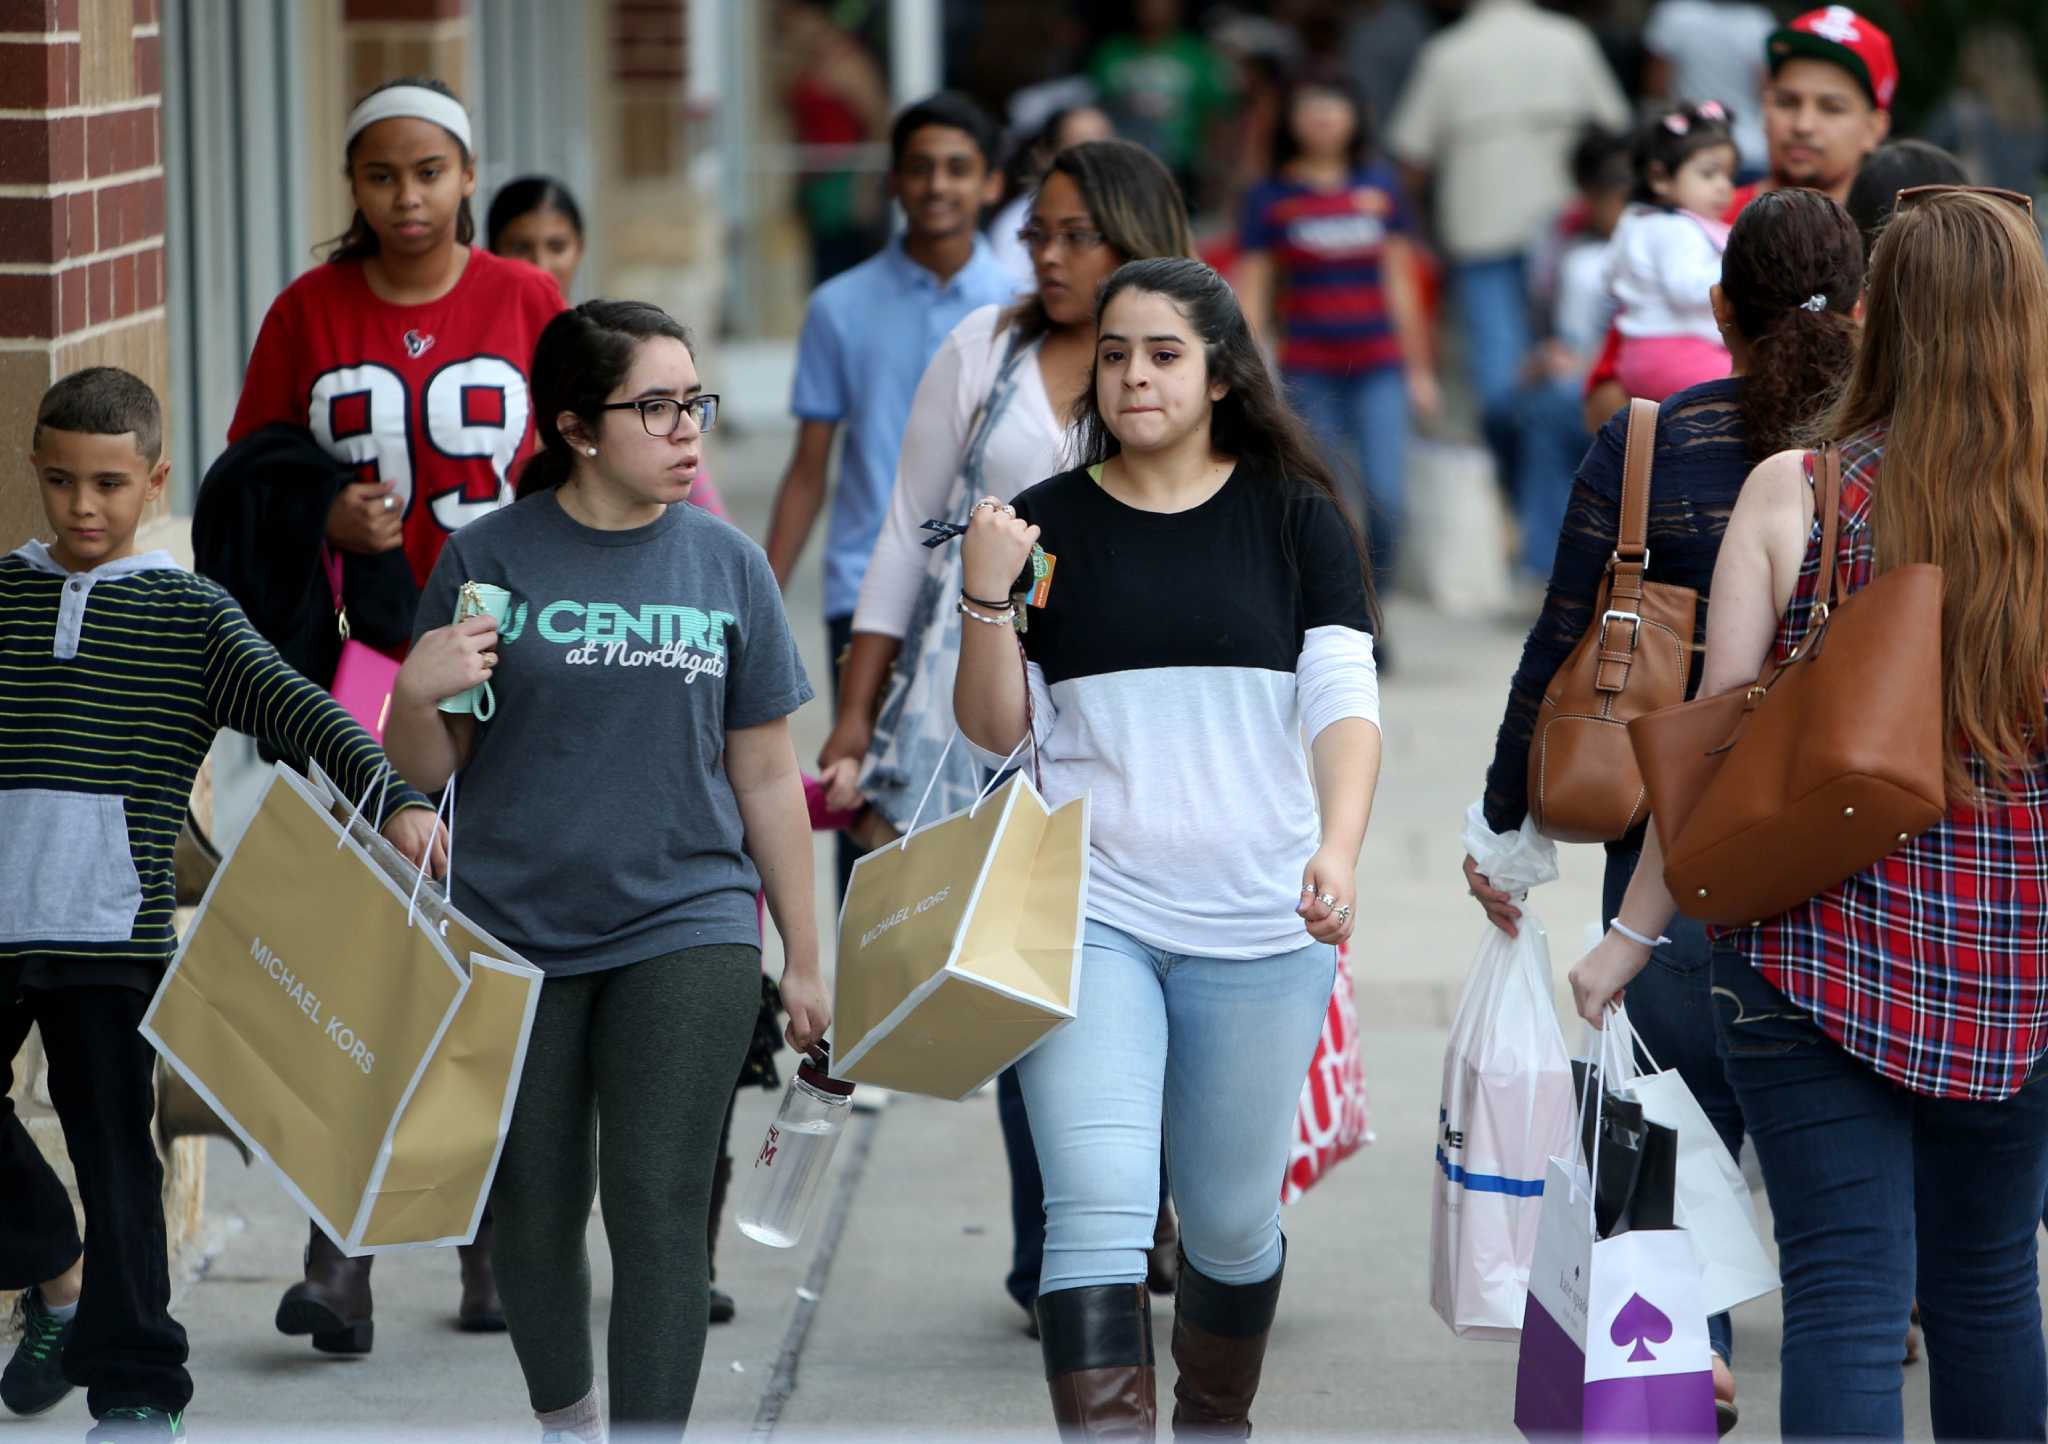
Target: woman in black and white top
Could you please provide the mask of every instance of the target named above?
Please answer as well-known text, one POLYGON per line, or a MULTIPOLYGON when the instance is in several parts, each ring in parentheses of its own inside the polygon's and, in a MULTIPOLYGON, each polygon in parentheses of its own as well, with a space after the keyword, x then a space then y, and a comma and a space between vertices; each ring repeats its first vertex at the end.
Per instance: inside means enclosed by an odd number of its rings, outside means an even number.
POLYGON ((1372 599, 1360 545, 1326 467, 1283 402, 1226 283, 1200 262, 1168 258, 1123 265, 1101 294, 1093 385, 1079 403, 1082 466, 1030 488, 1009 507, 992 497, 977 505, 964 546, 963 639, 955 702, 962 733, 995 766, 1032 730, 1048 801, 1091 795, 1091 872, 1078 1019, 1018 1065, 1046 1180, 1048 1246, 1037 1311, 1056 1418, 1064 1435, 1151 1438, 1156 1412, 1145 1266, 1163 1127, 1184 1249, 1174 1333, 1178 1430, 1244 1435, 1277 1300, 1284 1252, 1277 1207, 1296 1103, 1332 987, 1336 946, 1352 933, 1356 866, 1377 777, 1380 749, 1372 599), (1024 623, 1022 667, 1012 624, 1024 623))

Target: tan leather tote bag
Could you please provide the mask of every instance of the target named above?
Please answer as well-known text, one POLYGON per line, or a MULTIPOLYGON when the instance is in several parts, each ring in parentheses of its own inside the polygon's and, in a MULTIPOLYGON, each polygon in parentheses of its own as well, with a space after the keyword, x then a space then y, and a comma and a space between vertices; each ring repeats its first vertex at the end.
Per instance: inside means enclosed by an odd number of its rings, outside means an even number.
POLYGON ((1807 633, 1789 656, 1748 687, 1638 717, 1629 727, 1665 855, 1664 876, 1682 913, 1708 923, 1742 927, 1784 913, 1868 867, 1939 822, 1948 810, 1943 773, 1942 568, 1927 563, 1897 567, 1841 601, 1836 551, 1841 487, 1840 453, 1831 443, 1819 451, 1815 492, 1822 525, 1824 578, 1807 633))

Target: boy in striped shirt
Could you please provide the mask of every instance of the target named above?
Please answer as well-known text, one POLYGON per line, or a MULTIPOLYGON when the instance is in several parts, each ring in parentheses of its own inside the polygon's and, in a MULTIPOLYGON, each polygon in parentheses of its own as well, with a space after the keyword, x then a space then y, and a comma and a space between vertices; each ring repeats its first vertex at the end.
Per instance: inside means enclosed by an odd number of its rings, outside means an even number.
MULTIPOLYGON (((218 585, 183 570, 166 551, 138 552, 136 528, 167 480, 159 402, 145 382, 122 370, 98 366, 59 380, 40 403, 30 461, 54 542, 31 541, 0 560, 0 1057, 10 1067, 32 1024, 38 1026, 93 1249, 85 1258, 66 1191, 2 1095, 0 1113, 0 1289, 23 1289, 23 1337, 0 1379, 0 1403, 15 1414, 42 1413, 79 1385, 97 1422, 87 1441, 182 1438, 181 1414, 191 1396, 185 1333, 171 1318, 161 1172, 152 1137, 154 1052, 136 1030, 175 945, 172 853, 196 774, 221 726, 257 735, 286 757, 314 760, 354 796, 367 791, 385 763, 380 747, 320 689, 282 662, 218 585)), ((414 859, 439 846, 432 812, 407 788, 383 830, 414 859)))

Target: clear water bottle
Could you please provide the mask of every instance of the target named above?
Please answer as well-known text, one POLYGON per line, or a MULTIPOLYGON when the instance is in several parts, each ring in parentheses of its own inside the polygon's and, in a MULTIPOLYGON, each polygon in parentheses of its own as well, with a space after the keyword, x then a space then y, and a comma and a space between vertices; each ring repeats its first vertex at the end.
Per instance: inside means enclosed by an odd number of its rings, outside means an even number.
POLYGON ((849 1109, 854 1084, 830 1076, 829 1046, 823 1040, 812 1046, 790 1084, 776 1119, 771 1123, 736 1209, 736 1224, 746 1236, 772 1247, 791 1248, 801 1240, 814 1200, 822 1184, 849 1109))

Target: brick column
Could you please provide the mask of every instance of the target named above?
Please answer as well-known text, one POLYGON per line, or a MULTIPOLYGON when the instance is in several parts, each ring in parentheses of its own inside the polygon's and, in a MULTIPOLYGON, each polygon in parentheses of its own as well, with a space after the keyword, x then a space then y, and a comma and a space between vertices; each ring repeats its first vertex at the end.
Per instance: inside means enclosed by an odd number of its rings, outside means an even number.
MULTIPOLYGON (((164 185, 160 134, 161 52, 156 0, 0 0, 0 465, 20 466, 40 394, 57 377, 93 363, 124 366, 161 389, 167 379, 167 343, 163 304, 164 185)), ((40 507, 26 486, 0 486, 0 548, 10 548, 41 529, 40 507)))
POLYGON ((466 0, 344 0, 342 14, 349 106, 375 86, 403 76, 422 75, 440 79, 469 102, 466 67, 469 35, 466 0))
MULTIPOLYGON (((0 552, 45 531, 39 500, 23 475, 37 401, 54 379, 91 364, 121 365, 162 391, 167 378, 168 354, 164 307, 165 186, 161 162, 162 53, 156 0, 0 0, 0 552)), ((39 1042, 33 1034, 6 1083, 32 1135, 69 1185, 72 1179, 57 1121, 50 1109, 39 1042)), ((166 1162, 166 1208, 174 1252, 197 1237, 201 1220, 203 1158, 196 1140, 177 1144, 166 1162)))

